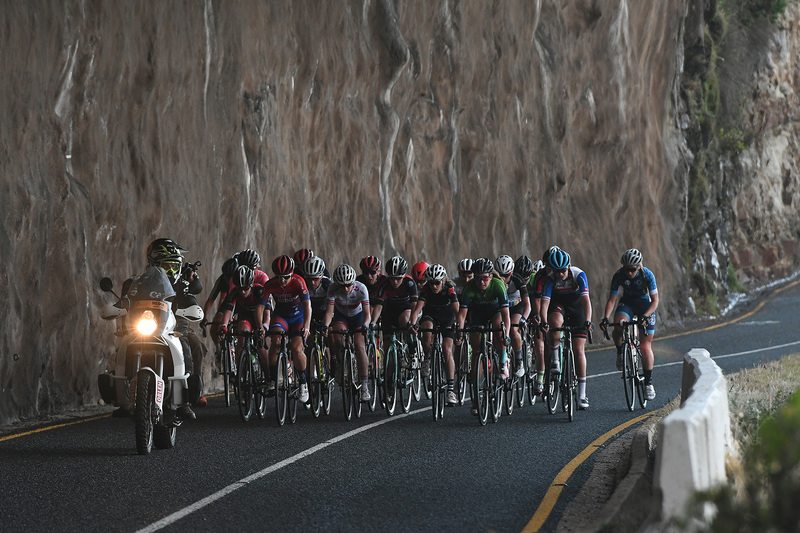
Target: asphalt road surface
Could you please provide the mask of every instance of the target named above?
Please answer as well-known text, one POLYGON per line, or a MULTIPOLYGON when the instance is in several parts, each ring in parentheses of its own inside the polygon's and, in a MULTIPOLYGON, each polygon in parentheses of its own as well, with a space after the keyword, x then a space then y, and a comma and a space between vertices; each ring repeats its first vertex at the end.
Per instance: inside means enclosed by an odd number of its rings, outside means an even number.
POLYGON ((642 415, 660 407, 679 394, 682 356, 693 347, 707 348, 726 374, 799 351, 797 308, 800 304, 800 282, 794 282, 739 310, 738 315, 688 332, 657 335, 654 345, 657 366, 653 375, 658 397, 645 408, 628 412, 613 348, 597 334, 588 356, 590 409, 569 422, 565 413, 549 414, 541 403, 519 409, 482 428, 467 406, 446 409, 444 420, 433 422, 429 402, 413 403, 411 413, 388 418, 382 410, 346 422, 337 392, 331 415, 314 419, 310 411, 300 409, 296 425, 277 426, 272 403, 266 419, 243 423, 235 406, 225 407, 221 396, 212 397, 206 409, 197 409, 198 419, 179 428, 177 447, 141 456, 136 453, 133 422, 109 417, 107 413, 58 425, 0 431, 0 531, 316 531, 514 531, 531 530, 554 531, 568 501, 573 498, 591 472, 596 444, 605 444, 642 415))

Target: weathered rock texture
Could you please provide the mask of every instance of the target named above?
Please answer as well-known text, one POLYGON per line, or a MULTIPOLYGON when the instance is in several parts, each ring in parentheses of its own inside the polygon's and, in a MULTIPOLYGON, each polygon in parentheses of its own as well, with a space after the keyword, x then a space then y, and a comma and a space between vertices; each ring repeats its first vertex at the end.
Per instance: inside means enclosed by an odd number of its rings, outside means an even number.
MULTIPOLYGON (((168 236, 190 249, 189 259, 204 261, 200 272, 209 286, 224 259, 248 245, 260 251, 267 265, 275 255, 310 246, 332 266, 373 254, 441 262, 453 270, 460 257, 527 253, 536 258, 552 243, 567 249, 589 276, 597 320, 622 249, 640 247, 659 280, 662 320, 681 320, 687 299, 679 252, 686 215, 686 180, 688 160, 675 111, 687 0, 648 2, 569 0, 471 1, 230 1, 110 2, 9 0, 0 8, 0 102, 0 189, 3 201, 0 271, 0 423, 96 401, 95 376, 113 365, 113 326, 99 319, 99 307, 109 299, 97 287, 99 278, 109 274, 118 281, 143 267, 145 246, 155 237, 168 236)), ((740 225, 754 224, 764 213, 739 207, 740 225)))

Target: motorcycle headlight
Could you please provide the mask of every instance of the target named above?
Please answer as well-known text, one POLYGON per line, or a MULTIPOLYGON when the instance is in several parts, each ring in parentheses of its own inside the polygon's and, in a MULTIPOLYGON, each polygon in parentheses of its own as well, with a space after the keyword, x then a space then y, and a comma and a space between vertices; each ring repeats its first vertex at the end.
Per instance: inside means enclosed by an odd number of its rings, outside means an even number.
POLYGON ((154 316, 152 312, 148 310, 145 310, 142 315, 137 325, 137 329, 141 334, 146 335, 151 335, 157 328, 157 324, 154 316))

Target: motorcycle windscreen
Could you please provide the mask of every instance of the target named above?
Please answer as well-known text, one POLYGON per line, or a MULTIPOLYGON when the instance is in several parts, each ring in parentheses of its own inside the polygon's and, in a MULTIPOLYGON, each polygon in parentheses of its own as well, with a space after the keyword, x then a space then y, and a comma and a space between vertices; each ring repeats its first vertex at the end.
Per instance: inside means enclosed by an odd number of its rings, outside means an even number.
POLYGON ((162 269, 154 266, 148 266, 144 273, 133 280, 127 294, 130 301, 129 324, 142 334, 163 335, 171 310, 171 304, 167 299, 175 296, 174 290, 168 278, 162 269), (156 324, 155 330, 148 334, 149 329, 138 328, 141 323, 150 319, 154 320, 156 324))

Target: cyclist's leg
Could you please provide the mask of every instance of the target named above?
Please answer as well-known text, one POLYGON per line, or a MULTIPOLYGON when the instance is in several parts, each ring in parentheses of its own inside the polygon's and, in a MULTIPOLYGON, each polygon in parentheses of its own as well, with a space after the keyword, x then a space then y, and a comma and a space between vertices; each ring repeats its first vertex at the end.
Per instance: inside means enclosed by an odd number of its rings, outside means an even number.
MULTIPOLYGON (((555 371, 556 370, 561 371, 558 353, 561 335, 560 332, 549 332, 548 345, 551 351, 551 369, 555 371)), ((564 322, 564 317, 562 308, 560 306, 556 306, 551 309, 548 315, 548 324, 554 328, 559 328, 563 326, 564 322)))
POLYGON ((640 328, 639 334, 640 346, 640 350, 642 354, 642 360, 643 372, 645 380, 645 385, 650 385, 652 380, 652 373, 654 365, 654 355, 652 349, 652 342, 655 331, 655 313, 653 313, 646 324, 640 328))
MULTIPOLYGON (((424 332, 422 335, 422 341, 423 349, 426 354, 430 352, 433 342, 433 334, 430 332, 424 332)), ((434 326, 432 320, 428 317, 424 317, 420 322, 420 327, 423 329, 430 329, 434 326)))
MULTIPOLYGON (((503 334, 494 332, 492 338, 492 343, 499 356, 501 366, 507 366, 507 353, 506 348, 503 343, 503 334)), ((499 311, 491 318, 491 325, 493 329, 500 329, 502 326, 502 317, 499 311)))
POLYGON ((524 367, 522 359, 522 338, 521 329, 518 327, 513 327, 513 324, 518 324, 522 315, 519 313, 513 312, 510 317, 512 327, 510 327, 510 333, 511 347, 514 352, 514 359, 515 365, 514 369, 519 369, 524 367))

